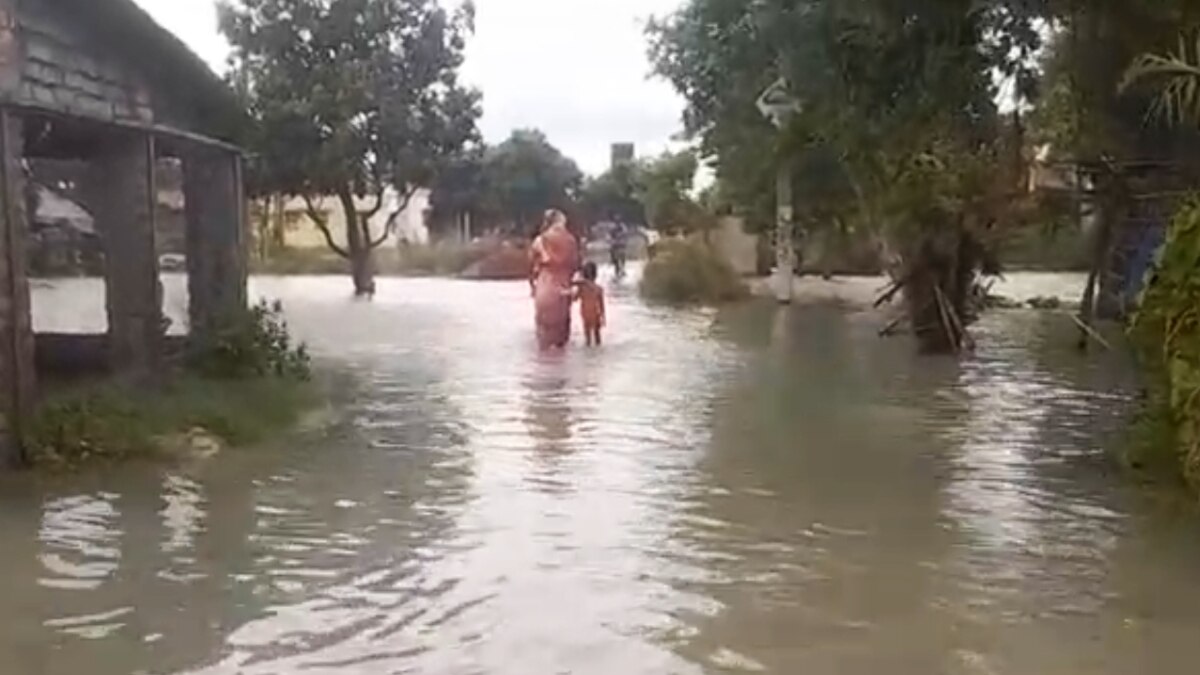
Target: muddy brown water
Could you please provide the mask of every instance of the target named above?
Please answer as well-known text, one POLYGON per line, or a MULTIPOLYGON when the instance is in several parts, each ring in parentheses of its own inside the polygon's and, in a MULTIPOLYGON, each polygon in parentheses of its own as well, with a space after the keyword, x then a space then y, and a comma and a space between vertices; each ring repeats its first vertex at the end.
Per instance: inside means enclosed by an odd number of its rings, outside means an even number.
MULTIPOLYGON (((294 329, 311 343, 323 368, 353 376, 337 395, 350 423, 186 466, 127 466, 67 477, 4 477, 0 483, 0 672, 65 674, 368 673, 673 673, 1004 674, 1195 673, 1200 652, 1200 519, 1129 483, 1105 460, 1125 428, 1134 390, 1131 369, 1118 354, 1076 355, 1070 322, 1051 313, 992 313, 978 328, 979 354, 961 361, 916 357, 905 339, 879 340, 876 316, 826 307, 775 308, 764 301, 722 311, 671 311, 643 306, 628 289, 613 288, 609 343, 601 350, 541 356, 532 345, 527 291, 522 285, 383 279, 374 303, 350 301, 345 279, 256 279, 256 292, 285 300, 294 329)), ((38 289, 40 324, 62 328, 94 321, 94 286, 62 282, 38 289)))

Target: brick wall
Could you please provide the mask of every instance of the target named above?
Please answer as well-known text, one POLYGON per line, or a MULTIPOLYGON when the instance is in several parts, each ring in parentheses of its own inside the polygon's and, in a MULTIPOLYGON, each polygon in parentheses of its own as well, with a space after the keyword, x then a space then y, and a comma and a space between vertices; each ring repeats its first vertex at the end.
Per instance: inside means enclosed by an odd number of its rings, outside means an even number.
POLYGON ((150 124, 155 121, 155 108, 149 86, 131 68, 105 53, 109 51, 70 17, 48 3, 39 1, 20 3, 17 17, 24 58, 21 64, 18 100, 30 105, 93 118, 150 124))

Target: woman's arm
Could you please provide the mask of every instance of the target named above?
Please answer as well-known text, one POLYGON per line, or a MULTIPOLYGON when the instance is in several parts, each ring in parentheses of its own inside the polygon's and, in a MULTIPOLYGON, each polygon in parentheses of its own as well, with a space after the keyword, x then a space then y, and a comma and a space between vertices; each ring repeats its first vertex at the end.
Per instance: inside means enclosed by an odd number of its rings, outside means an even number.
POLYGON ((541 271, 542 263, 542 254, 541 239, 537 238, 530 247, 530 269, 529 280, 531 296, 536 294, 536 280, 541 271))

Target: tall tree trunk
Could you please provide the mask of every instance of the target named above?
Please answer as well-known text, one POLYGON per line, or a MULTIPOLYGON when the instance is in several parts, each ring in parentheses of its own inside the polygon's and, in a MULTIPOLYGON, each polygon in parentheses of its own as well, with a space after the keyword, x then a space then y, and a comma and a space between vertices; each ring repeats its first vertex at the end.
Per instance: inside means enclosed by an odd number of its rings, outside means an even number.
POLYGON ((271 232, 271 252, 276 253, 282 251, 286 248, 286 207, 287 201, 284 196, 280 195, 274 198, 275 204, 275 208, 274 219, 271 232))
POLYGON ((350 269, 356 295, 362 297, 373 296, 376 290, 372 260, 372 252, 368 235, 364 227, 363 219, 358 212, 352 194, 344 189, 338 194, 345 216, 347 235, 347 251, 349 255, 350 269))

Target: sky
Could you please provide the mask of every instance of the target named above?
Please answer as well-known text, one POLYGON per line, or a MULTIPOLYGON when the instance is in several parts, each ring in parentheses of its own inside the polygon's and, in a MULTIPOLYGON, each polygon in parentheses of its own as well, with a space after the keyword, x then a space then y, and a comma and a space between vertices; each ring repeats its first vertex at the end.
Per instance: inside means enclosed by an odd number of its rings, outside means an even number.
MULTIPOLYGON (((608 167, 610 145, 614 142, 635 142, 640 156, 655 155, 676 144, 671 141, 681 129, 682 101, 667 82, 651 78, 643 27, 647 17, 669 12, 680 4, 681 0, 476 0, 476 32, 469 42, 463 79, 483 92, 484 115, 479 125, 488 143, 499 143, 516 128, 538 128, 546 133, 550 141, 592 175, 608 167)), ((228 47, 217 30, 213 0, 135 0, 162 25, 176 34, 218 71, 223 69, 228 47)))

